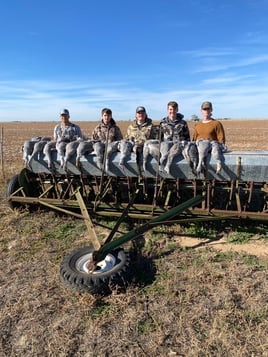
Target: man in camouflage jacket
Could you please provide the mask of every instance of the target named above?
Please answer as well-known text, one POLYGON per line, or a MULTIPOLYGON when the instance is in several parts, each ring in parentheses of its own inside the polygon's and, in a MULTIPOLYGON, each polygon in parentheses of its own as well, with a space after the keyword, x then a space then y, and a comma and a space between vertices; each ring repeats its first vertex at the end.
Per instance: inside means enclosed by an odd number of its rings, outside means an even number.
POLYGON ((107 161, 107 151, 113 152, 113 150, 117 148, 116 142, 117 142, 123 139, 123 136, 120 129, 116 124, 115 120, 112 117, 112 111, 108 108, 104 108, 101 113, 102 117, 101 123, 98 124, 94 129, 92 133, 92 140, 94 141, 93 148, 95 152, 96 156, 96 162, 97 166, 100 170, 104 170, 103 162, 104 164, 104 157, 107 161), (106 155, 105 154, 105 148, 107 148, 106 155))
POLYGON ((167 104, 168 116, 164 118, 160 121, 161 137, 161 141, 180 141, 184 140, 186 141, 190 141, 190 135, 188 126, 186 121, 182 119, 185 117, 180 113, 178 113, 179 108, 178 103, 174 101, 171 101, 167 104))
POLYGON ((67 143, 78 139, 83 137, 82 132, 79 126, 70 122, 70 114, 68 109, 62 109, 60 113, 61 122, 54 127, 53 136, 54 140, 58 142, 63 141, 67 143))
POLYGON ((139 106, 136 110, 136 117, 134 121, 129 126, 127 130, 126 139, 132 142, 134 146, 133 147, 133 152, 137 152, 138 149, 141 153, 144 142, 149 139, 154 139, 156 135, 155 127, 152 122, 152 119, 148 118, 146 111, 146 110, 143 106, 139 106))
POLYGON ((116 124, 115 120, 112 117, 112 113, 111 109, 107 108, 103 108, 101 113, 102 117, 101 123, 98 124, 94 129, 92 133, 92 140, 97 141, 99 141, 105 144, 107 139, 109 144, 109 142, 111 142, 121 140, 123 137, 120 129, 116 124), (108 139, 107 136, 107 132, 108 134, 108 139))

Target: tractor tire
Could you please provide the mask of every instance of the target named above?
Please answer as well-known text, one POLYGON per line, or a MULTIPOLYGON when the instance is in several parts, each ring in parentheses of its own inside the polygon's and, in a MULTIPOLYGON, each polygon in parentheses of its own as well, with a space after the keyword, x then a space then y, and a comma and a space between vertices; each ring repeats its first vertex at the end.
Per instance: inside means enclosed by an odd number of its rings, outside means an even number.
MULTIPOLYGON (((19 175, 17 174, 13 176, 8 183, 6 191, 6 197, 8 198, 10 196, 20 188, 19 177, 19 175)), ((19 209, 23 206, 20 203, 16 202, 8 201, 9 208, 10 207, 12 210, 19 209)), ((19 196, 22 196, 22 194, 19 194, 19 196)))
POLYGON ((122 249, 118 249, 110 252, 102 261, 98 262, 96 268, 92 271, 88 271, 88 264, 92 261, 93 249, 92 247, 82 247, 70 253, 63 258, 60 268, 60 273, 61 279, 64 285, 81 293, 85 292, 93 294, 106 293, 117 285, 122 287, 126 285, 130 263, 130 259, 129 254, 122 249))

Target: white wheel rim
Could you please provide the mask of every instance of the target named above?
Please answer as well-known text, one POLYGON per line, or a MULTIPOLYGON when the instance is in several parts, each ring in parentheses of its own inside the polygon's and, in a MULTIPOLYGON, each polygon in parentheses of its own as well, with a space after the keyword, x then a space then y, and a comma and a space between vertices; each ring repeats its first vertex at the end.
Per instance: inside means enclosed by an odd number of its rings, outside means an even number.
POLYGON ((115 257, 111 254, 109 254, 101 261, 97 263, 95 268, 94 271, 89 271, 88 267, 92 261, 92 253, 89 253, 84 255, 77 260, 75 264, 76 269, 80 272, 90 274, 88 273, 95 274, 104 273, 109 271, 116 265, 116 261, 115 257))

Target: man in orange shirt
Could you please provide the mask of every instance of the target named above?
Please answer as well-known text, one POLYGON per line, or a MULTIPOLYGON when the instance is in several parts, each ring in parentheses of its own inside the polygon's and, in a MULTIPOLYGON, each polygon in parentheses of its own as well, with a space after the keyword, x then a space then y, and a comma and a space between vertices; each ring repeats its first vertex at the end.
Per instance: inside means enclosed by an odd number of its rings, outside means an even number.
POLYGON ((225 134, 224 129, 221 123, 218 121, 212 118, 212 110, 213 112, 212 103, 207 101, 202 103, 201 107, 202 117, 202 121, 198 122, 195 126, 194 129, 193 140, 196 141, 200 139, 212 141, 217 141, 221 144, 223 144, 223 150, 225 149, 226 151, 225 144, 225 134))
POLYGON ((211 155, 217 163, 217 167, 216 174, 218 174, 222 168, 224 162, 224 158, 222 154, 227 151, 225 144, 225 133, 222 124, 218 121, 212 118, 212 103, 208 101, 202 103, 201 108, 202 116, 202 120, 195 125, 193 139, 196 143, 198 151, 199 158, 199 162, 196 171, 199 176, 203 167, 206 173, 206 158, 211 151, 211 155))

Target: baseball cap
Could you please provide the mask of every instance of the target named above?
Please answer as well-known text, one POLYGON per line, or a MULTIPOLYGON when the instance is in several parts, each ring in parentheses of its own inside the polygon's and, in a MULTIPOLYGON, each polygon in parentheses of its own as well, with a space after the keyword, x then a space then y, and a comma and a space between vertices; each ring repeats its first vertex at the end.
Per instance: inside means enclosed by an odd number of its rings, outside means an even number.
POLYGON ((201 108, 202 109, 208 109, 212 110, 212 103, 208 101, 206 101, 202 103, 201 108))
POLYGON ((69 115, 69 113, 68 109, 62 109, 60 113, 60 115, 69 115))
POLYGON ((141 106, 138 106, 136 109, 136 113, 141 112, 146 112, 146 111, 145 107, 141 106))

